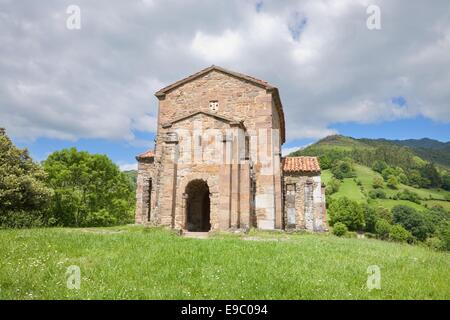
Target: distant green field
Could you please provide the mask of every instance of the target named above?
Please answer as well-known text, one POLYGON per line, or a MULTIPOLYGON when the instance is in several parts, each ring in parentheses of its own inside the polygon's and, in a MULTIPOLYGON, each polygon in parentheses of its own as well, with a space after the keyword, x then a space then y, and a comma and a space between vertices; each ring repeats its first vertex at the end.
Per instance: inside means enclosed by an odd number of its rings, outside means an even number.
MULTIPOLYGON (((345 178, 341 183, 339 191, 335 194, 332 195, 333 198, 343 197, 344 196, 356 201, 365 201, 365 196, 361 193, 360 189, 354 181, 353 178, 345 178)), ((324 170, 322 173, 321 178, 326 185, 329 182, 332 177, 332 173, 328 170, 324 170)))
MULTIPOLYGON (((397 205, 405 205, 410 206, 418 210, 426 210, 425 203, 430 207, 437 205, 442 205, 445 209, 450 211, 450 201, 445 201, 450 195, 449 191, 433 189, 413 188, 413 187, 400 184, 396 190, 385 187, 382 189, 388 197, 392 197, 400 191, 404 189, 417 193, 424 201, 420 204, 404 200, 382 199, 378 199, 371 203, 374 206, 382 206, 389 209, 397 205)), ((361 192, 360 187, 356 184, 352 178, 347 178, 342 181, 339 191, 331 196, 333 198, 346 197, 359 202, 365 202, 369 199, 361 192)), ((355 164, 354 167, 356 175, 356 179, 360 180, 364 189, 367 193, 374 189, 372 185, 373 183, 373 179, 377 176, 381 177, 380 174, 365 166, 355 164)), ((332 173, 328 170, 323 170, 321 176, 324 183, 326 184, 332 179, 332 173)))
POLYGON ((207 240, 184 238, 166 230, 133 226, 111 228, 0 230, 0 299, 450 299, 450 255, 421 247, 376 240, 340 238, 325 234, 289 234, 278 232, 251 232, 247 234, 219 234, 207 240), (369 291, 367 287, 368 266, 379 266, 381 273, 381 289, 369 291), (68 275, 66 271, 69 266, 79 266, 81 278, 79 290, 67 288, 68 275))
POLYGON ((428 206, 429 207, 437 206, 441 206, 445 209, 450 212, 450 203, 449 201, 445 201, 429 200, 430 201, 425 201, 425 202, 428 206))
POLYGON ((404 205, 412 207, 417 210, 418 210, 422 211, 426 209, 425 207, 416 203, 410 201, 404 200, 381 199, 378 199, 373 202, 372 206, 374 207, 378 207, 379 206, 384 207, 388 209, 392 209, 395 206, 400 205, 404 205))

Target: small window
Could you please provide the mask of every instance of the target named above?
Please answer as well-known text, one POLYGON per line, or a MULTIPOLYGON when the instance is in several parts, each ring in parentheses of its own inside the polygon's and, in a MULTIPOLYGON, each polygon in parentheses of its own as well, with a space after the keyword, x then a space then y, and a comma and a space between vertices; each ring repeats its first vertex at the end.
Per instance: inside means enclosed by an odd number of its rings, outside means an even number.
POLYGON ((211 112, 216 112, 218 110, 219 104, 217 100, 213 100, 209 102, 209 107, 211 112))

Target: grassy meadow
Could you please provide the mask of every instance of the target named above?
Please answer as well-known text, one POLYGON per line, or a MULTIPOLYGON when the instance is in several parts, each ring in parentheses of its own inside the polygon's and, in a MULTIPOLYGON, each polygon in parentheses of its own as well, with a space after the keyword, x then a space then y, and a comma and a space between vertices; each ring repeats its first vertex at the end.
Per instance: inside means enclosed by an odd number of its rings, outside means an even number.
POLYGON ((216 234, 205 240, 181 237, 172 232, 158 228, 148 228, 136 226, 79 229, 65 228, 13 230, 0 230, 0 299, 450 299, 450 254, 433 251, 427 248, 370 239, 358 239, 340 238, 325 234, 313 234, 252 231, 248 234, 216 234), (381 269, 381 289, 369 291, 366 285, 367 267, 375 264, 381 269), (67 279, 66 270, 71 265, 79 266, 81 271, 81 285, 79 290, 66 288, 67 279))
MULTIPOLYGON (((440 189, 432 189, 416 188, 402 184, 399 184, 397 189, 389 189, 386 185, 381 189, 386 193, 386 197, 390 198, 400 191, 405 189, 414 192, 419 195, 422 200, 420 204, 407 200, 381 199, 377 199, 370 202, 371 205, 376 206, 381 206, 390 209, 397 205, 406 205, 412 207, 417 210, 426 210, 425 204, 430 208, 436 205, 440 205, 450 212, 450 201, 446 200, 450 197, 450 192, 440 189)), ((368 196, 363 193, 362 189, 367 193, 373 189, 373 180, 377 175, 381 178, 380 174, 365 166, 355 164, 354 167, 356 178, 357 180, 361 181, 362 188, 357 185, 354 178, 347 178, 343 179, 338 192, 331 195, 331 198, 335 198, 346 197, 352 200, 364 203, 368 201, 368 196)), ((323 170, 321 176, 322 180, 326 185, 331 180, 332 176, 331 170, 323 170)))

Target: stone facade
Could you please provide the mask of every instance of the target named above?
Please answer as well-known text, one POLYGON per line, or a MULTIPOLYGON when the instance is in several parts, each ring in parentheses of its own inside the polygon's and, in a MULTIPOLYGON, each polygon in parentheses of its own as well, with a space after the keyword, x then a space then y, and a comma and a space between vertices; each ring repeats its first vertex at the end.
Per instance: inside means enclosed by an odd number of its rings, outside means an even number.
POLYGON ((313 231, 327 231, 326 215, 324 187, 321 182, 320 174, 297 174, 285 173, 284 176, 285 203, 284 218, 286 229, 297 229, 313 231))
MULTIPOLYGON (((282 229, 286 227, 286 214, 283 191, 286 187, 282 170, 281 146, 285 139, 284 116, 278 90, 266 82, 213 66, 158 91, 156 95, 159 100, 158 122, 155 149, 137 157, 138 163, 136 222, 141 224, 150 223, 167 226, 176 229, 192 231, 226 230, 230 229, 256 227, 263 229, 282 229)), ((325 230, 321 227, 312 227, 302 218, 297 218, 296 227, 314 230, 325 230)), ((313 208, 323 206, 323 196, 314 191, 312 197, 317 204, 313 208)), ((301 209, 302 195, 294 200, 299 203, 298 216, 310 211, 301 209)), ((299 179, 296 184, 301 185, 304 177, 289 176, 289 181, 299 179)), ((320 175, 312 178, 320 189, 320 175)))

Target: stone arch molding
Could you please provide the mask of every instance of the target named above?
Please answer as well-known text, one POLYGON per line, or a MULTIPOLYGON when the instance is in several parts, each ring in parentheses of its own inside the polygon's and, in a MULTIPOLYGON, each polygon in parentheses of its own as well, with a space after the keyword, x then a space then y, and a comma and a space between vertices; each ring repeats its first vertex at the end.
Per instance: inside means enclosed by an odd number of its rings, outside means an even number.
POLYGON ((213 174, 197 173, 193 173, 184 177, 181 181, 179 189, 181 193, 181 196, 185 191, 187 186, 191 181, 198 180, 202 180, 206 182, 209 188, 211 194, 216 193, 218 193, 218 184, 211 180, 215 179, 213 174))
POLYGON ((217 216, 218 212, 217 212, 219 197, 218 198, 219 191, 219 187, 217 181, 218 178, 216 174, 198 173, 191 173, 182 178, 178 187, 178 191, 177 198, 180 202, 177 206, 177 224, 180 229, 185 229, 186 225, 185 224, 186 220, 185 203, 186 200, 184 194, 185 194, 187 185, 192 181, 197 180, 201 180, 205 182, 208 186, 210 194, 210 218, 211 230, 218 228, 217 221, 218 217, 217 216))

